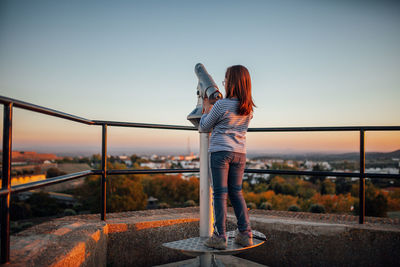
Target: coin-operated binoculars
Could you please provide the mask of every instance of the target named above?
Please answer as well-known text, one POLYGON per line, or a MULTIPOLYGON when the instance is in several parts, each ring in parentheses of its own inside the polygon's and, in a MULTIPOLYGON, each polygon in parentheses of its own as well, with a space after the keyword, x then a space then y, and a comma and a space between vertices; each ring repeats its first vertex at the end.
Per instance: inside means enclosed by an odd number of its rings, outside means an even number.
MULTIPOLYGON (((212 190, 210 186, 211 175, 209 170, 208 149, 210 132, 200 132, 200 237, 206 237, 211 236, 213 229, 213 211, 211 195, 212 190)), ((196 108, 186 117, 194 126, 198 127, 202 115, 203 99, 208 98, 210 103, 213 104, 223 97, 214 81, 205 68, 203 64, 199 63, 195 67, 195 72, 198 78, 197 93, 198 100, 196 108)))
POLYGON ((212 77, 208 73, 203 64, 199 63, 195 67, 195 74, 197 75, 198 79, 197 91, 198 101, 196 107, 187 117, 187 118, 195 127, 199 127, 199 122, 202 115, 202 104, 204 98, 209 98, 210 104, 214 104, 217 100, 222 99, 222 95, 219 90, 212 77))

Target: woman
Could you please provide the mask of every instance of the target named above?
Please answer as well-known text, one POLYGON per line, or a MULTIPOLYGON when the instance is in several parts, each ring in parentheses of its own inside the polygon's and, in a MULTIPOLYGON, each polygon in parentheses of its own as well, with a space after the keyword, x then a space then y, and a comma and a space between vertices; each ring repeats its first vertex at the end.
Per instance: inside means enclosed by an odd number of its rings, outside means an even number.
POLYGON ((242 192, 242 182, 244 170, 246 162, 246 133, 252 116, 254 104, 251 93, 251 79, 248 71, 244 66, 236 65, 227 69, 223 83, 226 91, 226 95, 225 99, 219 100, 212 107, 206 97, 203 102, 203 114, 200 121, 199 131, 212 131, 209 148, 211 155, 210 162, 212 175, 212 179, 214 210, 214 216, 215 222, 213 235, 204 243, 206 246, 218 249, 225 249, 227 245, 226 229, 227 197, 228 194, 235 213, 237 220, 238 231, 235 237, 235 242, 243 246, 249 246, 253 244, 250 224, 247 207, 242 192))

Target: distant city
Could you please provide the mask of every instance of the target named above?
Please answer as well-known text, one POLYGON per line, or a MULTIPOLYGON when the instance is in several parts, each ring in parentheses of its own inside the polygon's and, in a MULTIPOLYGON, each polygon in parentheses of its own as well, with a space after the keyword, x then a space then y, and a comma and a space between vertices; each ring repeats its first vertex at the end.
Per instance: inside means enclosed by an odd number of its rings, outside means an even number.
MULTIPOLYGON (((279 166, 284 166, 291 169, 298 170, 311 171, 316 169, 328 171, 347 172, 355 172, 359 171, 359 154, 355 152, 351 153, 336 154, 316 153, 303 153, 287 154, 281 153, 261 154, 248 154, 247 165, 246 167, 252 169, 279 169, 279 166)), ((86 163, 92 168, 96 168, 94 157, 100 157, 99 153, 90 154, 62 153, 58 154, 52 153, 42 153, 34 151, 12 151, 12 175, 16 178, 19 176, 25 176, 29 174, 42 175, 41 179, 45 179, 46 171, 51 168, 57 168, 59 164, 67 162, 86 163)), ((152 169, 185 168, 199 168, 199 155, 192 152, 185 154, 139 154, 115 153, 108 154, 108 157, 123 164, 128 168, 133 168, 132 158, 139 157, 141 160, 136 167, 152 169)), ((366 153, 366 172, 375 173, 399 174, 400 164, 400 149, 392 152, 386 153, 374 152, 366 153)), ((13 182, 19 184, 15 178, 13 182)), ((20 181, 27 182, 25 178, 20 181)), ((187 177, 194 176, 190 173, 187 177)))

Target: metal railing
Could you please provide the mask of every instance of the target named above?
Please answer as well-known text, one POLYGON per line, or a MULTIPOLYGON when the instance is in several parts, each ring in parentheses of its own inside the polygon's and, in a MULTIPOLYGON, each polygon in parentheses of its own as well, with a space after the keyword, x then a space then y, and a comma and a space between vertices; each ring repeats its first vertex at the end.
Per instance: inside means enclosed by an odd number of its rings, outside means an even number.
MULTIPOLYGON (((101 203, 101 220, 106 220, 106 179, 108 175, 125 174, 147 174, 170 173, 192 173, 199 172, 199 169, 162 169, 140 170, 131 169, 117 170, 107 170, 107 126, 178 130, 197 131, 197 128, 190 126, 184 126, 138 123, 90 120, 18 100, 2 96, 0 96, 0 103, 4 105, 3 136, 2 187, 0 191, 1 205, 1 263, 5 263, 9 262, 10 256, 10 197, 12 193, 17 193, 71 180, 91 175, 101 175, 102 196, 101 203), (102 126, 102 159, 101 170, 89 170, 60 176, 40 181, 28 183, 11 187, 12 121, 14 107, 23 109, 81 123, 89 125, 93 125, 102 126)), ((396 174, 391 174, 365 173, 365 131, 400 131, 400 126, 351 126, 349 127, 293 127, 261 128, 249 128, 247 132, 299 132, 322 131, 358 131, 360 135, 360 168, 359 172, 350 172, 305 171, 275 170, 245 169, 246 174, 247 173, 294 175, 332 176, 341 177, 355 177, 359 178, 359 208, 360 212, 359 217, 359 224, 365 223, 365 178, 390 178, 399 179, 400 175, 396 174)))

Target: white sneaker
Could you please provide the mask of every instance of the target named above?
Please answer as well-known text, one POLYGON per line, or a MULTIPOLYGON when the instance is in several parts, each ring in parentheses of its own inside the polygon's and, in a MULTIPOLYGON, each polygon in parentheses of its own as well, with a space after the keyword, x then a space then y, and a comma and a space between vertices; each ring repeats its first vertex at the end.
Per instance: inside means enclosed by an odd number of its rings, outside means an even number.
POLYGON ((225 238, 224 237, 220 237, 214 234, 212 236, 207 239, 204 243, 204 245, 211 248, 220 249, 226 249, 227 247, 227 242, 225 238))
POLYGON ((239 230, 236 230, 235 240, 235 244, 236 243, 244 247, 252 246, 253 244, 253 237, 252 232, 241 233, 239 230))

